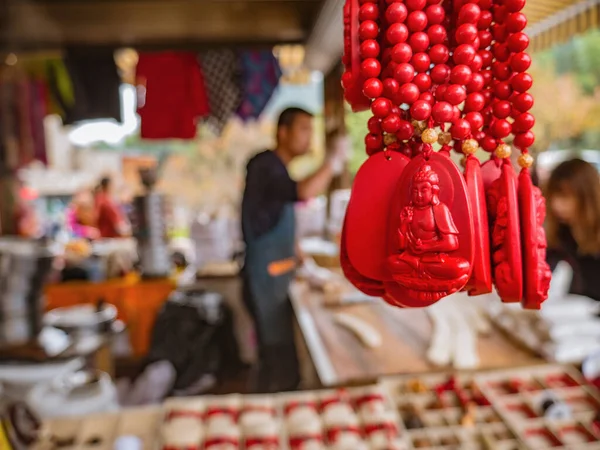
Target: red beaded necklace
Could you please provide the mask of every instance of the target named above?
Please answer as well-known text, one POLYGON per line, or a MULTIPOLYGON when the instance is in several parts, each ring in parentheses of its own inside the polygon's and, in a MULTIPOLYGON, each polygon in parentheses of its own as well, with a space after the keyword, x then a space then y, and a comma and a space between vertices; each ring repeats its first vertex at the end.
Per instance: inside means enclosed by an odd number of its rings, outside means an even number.
POLYGON ((534 102, 528 91, 533 81, 527 72, 532 60, 525 51, 530 41, 523 31, 528 21, 521 11, 526 0, 347 0, 344 11, 344 73, 342 80, 346 99, 354 111, 371 109, 365 145, 369 157, 357 174, 346 218, 342 243, 342 264, 347 277, 361 290, 380 295, 393 305, 414 307, 427 306, 454 292, 467 289, 472 296, 491 292, 492 278, 503 301, 522 301, 525 308, 538 308, 547 295, 548 273, 543 257, 545 246, 540 238, 544 209, 539 191, 533 188, 528 169, 532 162, 527 150, 533 143, 534 118, 529 112, 534 102), (511 147, 504 142, 512 136, 514 145, 522 151, 519 163, 523 169, 518 180, 510 163, 511 147), (451 148, 463 154, 464 175, 449 157, 451 148), (479 148, 493 154, 490 160, 481 166, 475 155, 479 148))

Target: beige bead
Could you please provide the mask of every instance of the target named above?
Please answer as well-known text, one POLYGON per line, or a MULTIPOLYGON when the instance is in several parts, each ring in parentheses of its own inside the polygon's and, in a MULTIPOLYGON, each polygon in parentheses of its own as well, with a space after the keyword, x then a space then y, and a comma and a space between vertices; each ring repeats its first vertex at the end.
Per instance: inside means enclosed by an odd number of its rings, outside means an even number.
POLYGON ((449 144, 452 140, 452 137, 450 133, 448 132, 443 132, 438 135, 438 138, 437 142, 441 145, 445 145, 449 144))
POLYGON ((509 158, 511 155, 512 151, 510 146, 506 144, 500 144, 496 149, 494 153, 497 157, 502 159, 509 158))
POLYGON ((466 139, 462 144, 462 150, 465 155, 469 155, 473 154, 477 151, 479 147, 478 142, 474 139, 466 139))
POLYGON ((422 121, 412 120, 411 123, 415 129, 417 129, 422 132, 427 128, 427 126, 426 122, 422 121))
POLYGON ((396 135, 387 133, 386 135, 385 133, 383 140, 385 145, 387 146, 397 142, 397 138, 396 135))
POLYGON ((422 132, 421 137, 423 143, 428 144, 432 144, 438 141, 438 134, 434 129, 430 128, 428 128, 422 132))
POLYGON ((524 153, 520 155, 518 159, 518 163, 521 168, 528 168, 532 166, 534 161, 534 158, 528 153, 524 153))

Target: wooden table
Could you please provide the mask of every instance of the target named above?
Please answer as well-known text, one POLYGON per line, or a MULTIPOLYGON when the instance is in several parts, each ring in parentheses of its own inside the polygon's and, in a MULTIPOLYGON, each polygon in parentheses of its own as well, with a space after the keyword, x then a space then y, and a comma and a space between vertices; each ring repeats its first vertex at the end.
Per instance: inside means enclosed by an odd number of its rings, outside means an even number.
MULTIPOLYGON (((320 383, 324 386, 343 385, 373 379, 381 375, 420 373, 441 370, 428 363, 426 355, 432 331, 431 324, 424 309, 400 309, 388 305, 383 301, 379 301, 328 308, 322 305, 322 293, 310 289, 306 283, 298 281, 292 284, 290 294, 301 333, 317 373, 320 383), (383 343, 380 347, 373 349, 365 348, 353 334, 335 323, 333 317, 336 312, 347 312, 366 321, 378 330, 382 334, 383 343)), ((480 337, 479 341, 480 369, 488 369, 539 364, 543 360, 514 345, 495 328, 489 335, 480 337)))

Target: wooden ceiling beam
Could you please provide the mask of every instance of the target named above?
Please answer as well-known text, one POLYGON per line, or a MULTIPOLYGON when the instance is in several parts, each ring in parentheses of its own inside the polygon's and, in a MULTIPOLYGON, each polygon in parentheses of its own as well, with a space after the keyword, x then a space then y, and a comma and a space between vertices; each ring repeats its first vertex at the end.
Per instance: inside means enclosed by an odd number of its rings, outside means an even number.
POLYGON ((50 47, 68 45, 127 45, 131 46, 181 42, 206 43, 256 43, 265 42, 274 43, 297 42, 305 39, 320 3, 314 0, 304 2, 290 1, 202 1, 180 0, 158 1, 154 0, 116 1, 87 1, 77 2, 63 0, 40 3, 10 1, 9 10, 10 19, 6 39, 10 43, 23 46, 39 44, 50 47))

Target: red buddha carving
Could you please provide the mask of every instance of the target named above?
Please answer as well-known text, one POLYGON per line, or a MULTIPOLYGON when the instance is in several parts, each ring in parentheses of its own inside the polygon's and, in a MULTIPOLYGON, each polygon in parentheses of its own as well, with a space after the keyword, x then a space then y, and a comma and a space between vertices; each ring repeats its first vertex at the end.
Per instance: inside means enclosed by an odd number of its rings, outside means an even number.
POLYGON ((454 222, 450 209, 439 200, 439 177, 429 164, 423 164, 413 177, 410 189, 410 202, 400 211, 400 225, 397 233, 399 253, 391 255, 388 259, 388 266, 395 281, 421 300, 434 301, 461 289, 470 277, 471 263, 462 257, 451 255, 459 249, 459 232, 454 222))

